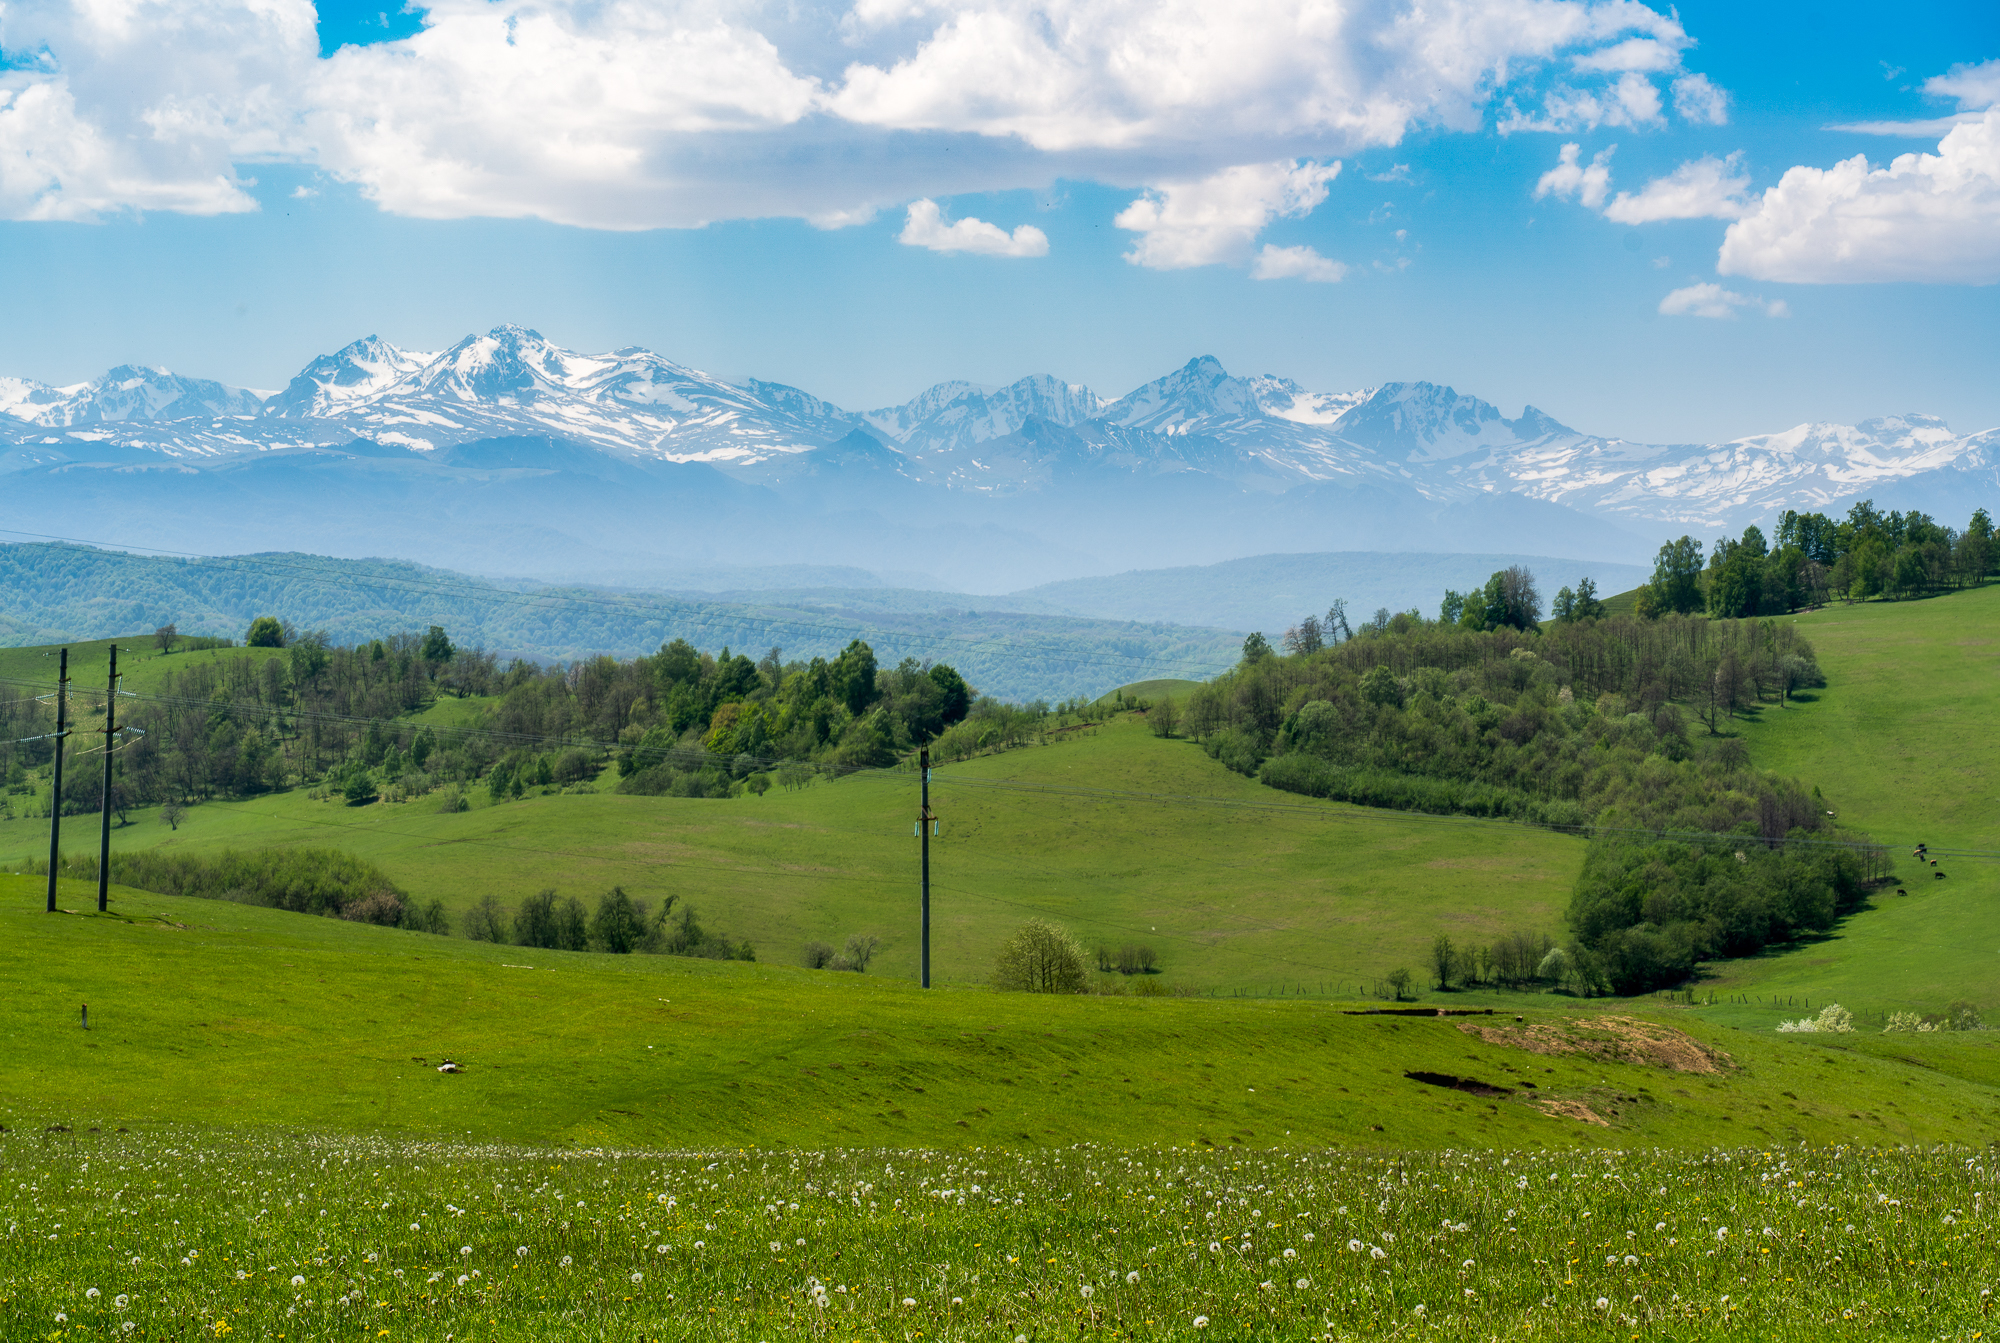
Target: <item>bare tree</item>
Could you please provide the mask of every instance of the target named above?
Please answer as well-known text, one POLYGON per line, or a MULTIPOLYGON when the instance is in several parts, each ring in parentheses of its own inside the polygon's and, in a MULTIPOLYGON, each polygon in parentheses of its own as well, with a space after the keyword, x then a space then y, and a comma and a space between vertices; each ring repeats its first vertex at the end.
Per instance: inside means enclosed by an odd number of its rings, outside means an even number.
POLYGON ((178 638, 177 626, 171 622, 156 629, 153 635, 153 640, 162 653, 171 653, 172 649, 178 638))

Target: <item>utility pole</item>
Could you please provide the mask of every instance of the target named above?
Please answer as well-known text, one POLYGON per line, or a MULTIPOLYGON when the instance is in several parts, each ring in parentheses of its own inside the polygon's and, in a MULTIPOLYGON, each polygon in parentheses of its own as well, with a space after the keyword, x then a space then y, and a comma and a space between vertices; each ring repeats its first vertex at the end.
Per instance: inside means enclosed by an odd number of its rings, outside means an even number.
POLYGON ((931 986, 930 955, 930 879, 929 842, 936 819, 928 804, 928 787, 930 767, 928 749, 923 747, 920 751, 921 808, 918 826, 921 843, 921 986, 927 989, 931 986))
POLYGON ((102 792, 97 906, 99 912, 106 912, 108 907, 108 874, 113 788, 113 749, 115 742, 115 703, 118 692, 117 651, 115 644, 109 648, 110 663, 104 727, 104 747, 105 755, 102 792))
POLYGON ((51 832, 47 892, 47 912, 57 912, 57 873, 60 860, 60 814, 62 783, 63 754, 67 731, 66 711, 67 665, 68 649, 64 648, 60 652, 57 698, 57 727, 54 735, 53 788, 51 811, 51 832))

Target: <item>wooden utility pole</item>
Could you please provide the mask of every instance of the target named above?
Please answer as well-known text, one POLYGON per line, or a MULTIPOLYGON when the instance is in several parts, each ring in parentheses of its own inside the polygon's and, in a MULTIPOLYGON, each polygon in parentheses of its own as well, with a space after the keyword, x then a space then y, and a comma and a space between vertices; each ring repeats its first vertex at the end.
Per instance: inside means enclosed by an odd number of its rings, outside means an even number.
POLYGON ((929 842, 936 819, 928 804, 928 787, 930 767, 928 749, 923 747, 920 751, 921 808, 918 826, 921 843, 921 986, 927 989, 931 986, 930 951, 930 883, 929 842))
POLYGON ((57 724, 54 740, 50 849, 48 867, 47 912, 57 912, 57 875, 60 858, 60 817, 64 747, 67 734, 66 701, 68 649, 60 650, 57 700, 57 724))
POLYGON ((108 907, 108 881, 110 837, 113 794, 113 754, 115 742, 115 702, 118 692, 117 650, 114 644, 109 651, 110 662, 104 728, 104 767, 102 791, 97 906, 99 912, 106 912, 108 907))

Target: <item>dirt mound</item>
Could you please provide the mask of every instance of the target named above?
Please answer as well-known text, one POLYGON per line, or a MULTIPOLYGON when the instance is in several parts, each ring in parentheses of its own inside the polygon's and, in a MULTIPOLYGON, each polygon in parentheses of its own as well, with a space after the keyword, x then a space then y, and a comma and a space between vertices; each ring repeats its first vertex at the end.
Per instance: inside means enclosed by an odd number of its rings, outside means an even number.
POLYGON ((1672 1028, 1631 1018, 1609 1017, 1506 1027, 1464 1022, 1457 1028, 1488 1043, 1549 1055, 1575 1054, 1615 1062, 1634 1063, 1688 1073, 1717 1074, 1734 1064, 1728 1055, 1672 1028))
POLYGON ((1552 1117, 1575 1119, 1584 1122, 1609 1127, 1609 1121, 1598 1115, 1586 1104, 1580 1101, 1560 1099, 1553 1097, 1539 1097, 1533 1102, 1546 1114, 1552 1117))

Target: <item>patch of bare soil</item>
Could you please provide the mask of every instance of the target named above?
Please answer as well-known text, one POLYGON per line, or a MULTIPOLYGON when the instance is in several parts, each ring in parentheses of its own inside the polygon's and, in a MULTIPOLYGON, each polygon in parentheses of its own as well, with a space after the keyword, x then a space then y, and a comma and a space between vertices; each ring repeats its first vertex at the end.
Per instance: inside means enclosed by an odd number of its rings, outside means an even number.
POLYGON ((1575 1054, 1614 1062, 1633 1063, 1687 1073, 1717 1074, 1734 1064, 1728 1055, 1670 1027, 1626 1017, 1609 1017, 1506 1027, 1462 1022, 1458 1028, 1489 1043, 1547 1055, 1575 1054))
POLYGON ((1537 1097, 1532 1102, 1550 1117, 1574 1119, 1583 1122, 1609 1127, 1609 1121, 1598 1115, 1585 1103, 1575 1100, 1568 1100, 1551 1097, 1537 1097))

